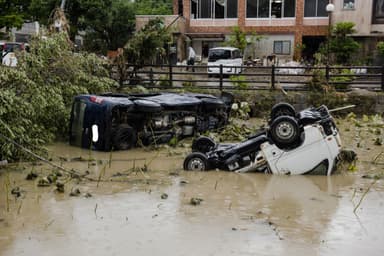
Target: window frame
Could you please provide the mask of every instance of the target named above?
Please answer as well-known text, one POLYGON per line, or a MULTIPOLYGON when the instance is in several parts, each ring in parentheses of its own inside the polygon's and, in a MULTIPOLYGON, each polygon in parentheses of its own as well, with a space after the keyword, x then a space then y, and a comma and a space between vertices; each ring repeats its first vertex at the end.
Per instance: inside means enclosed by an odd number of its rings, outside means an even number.
POLYGON ((291 55, 291 50, 292 44, 291 40, 274 40, 273 43, 273 54, 278 55, 291 55), (281 43, 281 52, 277 52, 276 50, 278 42, 279 43, 281 43), (288 49, 288 52, 284 52, 284 43, 288 43, 289 45, 287 49, 288 49))
POLYGON ((382 13, 380 13, 380 14, 376 12, 377 6, 379 4, 384 4, 384 0, 377 0, 373 0, 372 13, 372 24, 384 24, 384 14, 382 13), (379 1, 379 3, 377 2, 379 1))
POLYGON ((261 17, 259 16, 260 12, 259 7, 260 6, 259 3, 260 0, 254 0, 256 3, 256 9, 255 14, 256 12, 256 17, 248 17, 247 13, 248 5, 248 1, 253 1, 251 0, 246 0, 245 3, 245 13, 246 19, 291 19, 296 17, 296 8, 297 0, 294 0, 294 11, 293 16, 286 17, 284 16, 285 12, 285 0, 282 0, 281 7, 281 16, 280 18, 276 17, 272 17, 272 8, 273 0, 267 0, 269 4, 268 5, 268 17, 261 17))
POLYGON ((216 0, 207 0, 209 1, 210 9, 210 13, 209 17, 202 18, 201 15, 201 10, 202 0, 190 0, 190 7, 191 5, 190 12, 190 19, 193 20, 200 20, 198 19, 206 20, 217 20, 234 19, 238 19, 238 0, 231 0, 236 2, 237 3, 233 6, 236 6, 236 17, 228 17, 228 1, 232 1, 230 0, 224 0, 225 3, 224 8, 224 17, 222 18, 217 18, 216 15, 216 0), (194 13, 192 11, 192 2, 195 2, 196 6, 196 14, 194 17, 194 13))
MULTIPOLYGON (((318 15, 319 11, 319 1, 321 0, 304 0, 304 18, 324 18, 328 17, 328 15, 320 16, 318 15), (305 13, 305 6, 307 3, 307 1, 315 1, 315 16, 306 16, 305 13)), ((324 11, 326 7, 327 6, 324 6, 324 11)))
POLYGON ((342 9, 345 10, 355 10, 356 8, 356 2, 355 0, 343 0, 343 4, 342 9), (346 5, 350 3, 354 4, 353 5, 352 7, 346 7, 348 6, 346 5), (348 1, 348 3, 346 2, 348 1))

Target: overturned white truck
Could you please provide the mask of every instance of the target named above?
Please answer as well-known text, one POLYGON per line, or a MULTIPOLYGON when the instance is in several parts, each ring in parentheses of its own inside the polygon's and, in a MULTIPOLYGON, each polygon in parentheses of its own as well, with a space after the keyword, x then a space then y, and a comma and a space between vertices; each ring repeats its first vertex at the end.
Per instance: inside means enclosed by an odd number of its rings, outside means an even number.
POLYGON ((192 152, 185 159, 183 168, 186 170, 198 170, 202 171, 206 170, 217 169, 240 172, 246 172, 253 171, 277 174, 318 174, 331 175, 337 163, 341 149, 341 141, 338 130, 328 108, 324 105, 317 108, 309 108, 297 113, 293 107, 286 103, 279 103, 272 108, 270 121, 268 128, 242 142, 234 144, 216 144, 211 138, 205 137, 201 137, 195 140, 192 146, 192 152))

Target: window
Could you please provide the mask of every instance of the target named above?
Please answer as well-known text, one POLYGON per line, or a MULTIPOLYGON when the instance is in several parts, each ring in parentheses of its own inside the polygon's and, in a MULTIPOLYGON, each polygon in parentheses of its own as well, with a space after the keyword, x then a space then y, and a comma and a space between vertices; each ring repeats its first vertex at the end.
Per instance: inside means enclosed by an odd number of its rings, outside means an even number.
POLYGON ((295 10, 296 0, 247 0, 246 12, 247 18, 278 18, 291 17, 295 17, 295 10))
POLYGON ((355 0, 343 0, 343 9, 348 9, 346 10, 351 9, 355 9, 355 0))
POLYGON ((191 0, 191 19, 216 19, 233 18, 237 18, 237 0, 191 0))
POLYGON ((274 54, 285 55, 289 55, 291 52, 291 41, 274 41, 274 45, 273 50, 274 54))
POLYGON ((305 0, 304 7, 304 17, 327 17, 328 15, 327 10, 326 12, 326 7, 329 2, 329 0, 305 0))
POLYGON ((374 0, 373 2, 373 6, 372 23, 375 24, 384 24, 384 0, 374 0))

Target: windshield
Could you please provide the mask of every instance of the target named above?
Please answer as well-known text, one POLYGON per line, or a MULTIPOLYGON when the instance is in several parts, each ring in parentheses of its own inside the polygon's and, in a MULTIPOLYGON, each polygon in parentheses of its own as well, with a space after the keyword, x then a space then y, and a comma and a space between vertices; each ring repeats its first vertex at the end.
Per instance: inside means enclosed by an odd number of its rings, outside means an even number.
POLYGON ((231 59, 231 52, 230 50, 220 49, 211 49, 209 52, 208 61, 210 62, 214 62, 220 59, 231 59))

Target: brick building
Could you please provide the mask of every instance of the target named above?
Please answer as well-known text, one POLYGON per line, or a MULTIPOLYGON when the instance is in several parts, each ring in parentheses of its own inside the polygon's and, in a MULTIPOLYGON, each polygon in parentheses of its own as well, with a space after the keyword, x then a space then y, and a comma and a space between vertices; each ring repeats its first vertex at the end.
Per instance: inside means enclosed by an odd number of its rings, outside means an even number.
MULTIPOLYGON (((372 60, 376 64, 384 64, 384 58, 378 55, 376 49, 377 42, 384 41, 384 0, 173 0, 173 16, 165 16, 166 24, 173 24, 175 48, 177 52, 177 61, 185 60, 187 46, 192 45, 198 55, 204 59, 208 53, 208 49, 222 44, 226 40, 234 26, 238 26, 250 36, 254 32, 263 36, 262 40, 256 43, 256 47, 248 47, 244 56, 261 57, 274 54, 282 61, 301 57, 310 59, 321 43, 325 41, 328 34, 329 22, 335 23, 349 21, 355 23, 356 33, 352 35, 362 46, 359 52, 361 64, 368 63, 372 60), (331 1, 335 8, 329 21, 326 6, 331 1)), ((151 16, 136 16, 136 23, 138 29, 152 17, 151 16)))
MULTIPOLYGON (((310 57, 317 49, 320 43, 325 40, 328 32, 328 14, 326 11, 326 6, 330 0, 173 0, 174 14, 182 16, 185 21, 185 34, 187 38, 185 44, 191 44, 198 55, 202 56, 202 58, 207 57, 208 49, 220 45, 228 36, 231 32, 233 26, 238 26, 249 35, 247 39, 249 40, 253 31, 263 36, 262 40, 256 43, 256 47, 248 48, 244 54, 249 56, 262 58, 262 57, 274 54, 282 61, 301 57, 301 55, 310 57), (303 44, 305 47, 303 51, 303 44)), ((179 50, 178 59, 184 59, 184 52, 179 50)))

